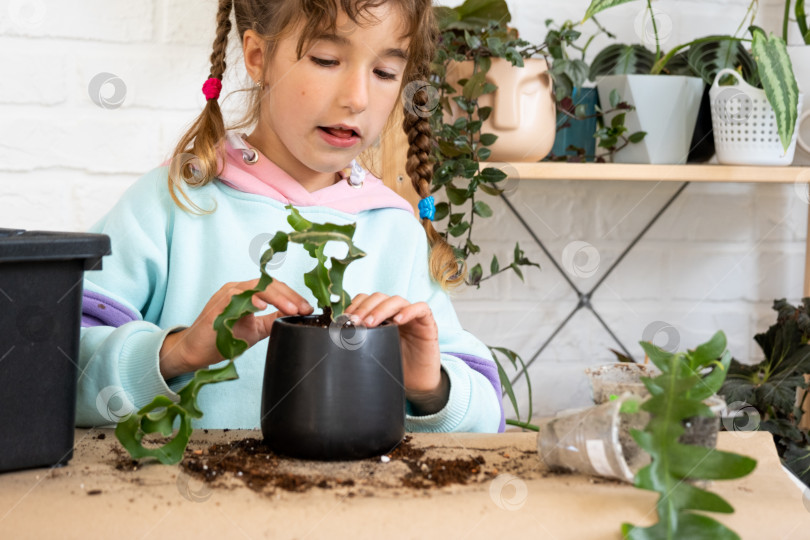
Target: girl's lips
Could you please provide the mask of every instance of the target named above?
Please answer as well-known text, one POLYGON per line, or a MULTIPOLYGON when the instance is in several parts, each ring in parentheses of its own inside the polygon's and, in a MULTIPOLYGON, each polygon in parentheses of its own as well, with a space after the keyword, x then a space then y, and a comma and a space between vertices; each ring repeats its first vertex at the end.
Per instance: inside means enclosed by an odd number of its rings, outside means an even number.
POLYGON ((318 127, 318 131, 322 138, 330 145, 341 148, 347 148, 356 144, 360 141, 360 137, 354 132, 349 132, 345 130, 337 130, 330 128, 318 127))

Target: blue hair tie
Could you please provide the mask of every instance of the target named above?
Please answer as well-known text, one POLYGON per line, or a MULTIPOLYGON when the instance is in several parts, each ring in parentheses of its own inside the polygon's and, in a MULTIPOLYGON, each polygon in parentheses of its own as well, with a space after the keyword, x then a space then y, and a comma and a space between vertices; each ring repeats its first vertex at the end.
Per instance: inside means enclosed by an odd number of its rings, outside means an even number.
POLYGON ((429 218, 427 219, 433 220, 435 213, 434 196, 429 196, 424 198, 419 201, 418 206, 420 213, 420 219, 429 218))

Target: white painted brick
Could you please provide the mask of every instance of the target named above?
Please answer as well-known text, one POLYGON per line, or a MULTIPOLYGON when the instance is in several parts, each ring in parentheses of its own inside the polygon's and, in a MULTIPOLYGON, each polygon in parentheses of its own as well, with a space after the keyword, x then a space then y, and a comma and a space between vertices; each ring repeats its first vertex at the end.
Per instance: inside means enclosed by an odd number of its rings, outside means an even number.
MULTIPOLYGON (((97 49, 92 53, 83 55, 77 59, 77 65, 75 85, 77 99, 83 103, 93 105, 88 91, 91 81, 101 73, 110 73, 120 78, 125 85, 126 96, 120 109, 139 107, 178 110, 202 110, 205 99, 200 89, 208 73, 207 59, 203 50, 173 47, 155 47, 136 52, 121 53, 129 49, 117 51, 106 49, 97 49)), ((101 90, 110 92, 114 89, 108 85, 101 90)))
MULTIPOLYGON (((159 0, 157 7, 160 20, 160 35, 162 40, 166 42, 198 45, 211 46, 215 37, 218 0, 159 0)), ((231 20, 235 26, 235 21, 232 13, 231 20)))
POLYGON ((796 186, 789 184, 781 186, 757 186, 761 188, 772 188, 770 189, 759 189, 754 203, 755 210, 754 223, 755 238, 760 239, 764 242, 785 241, 801 241, 806 236, 808 212, 810 208, 805 199, 802 199, 801 191, 797 192, 795 188, 801 189, 802 183, 796 186))
POLYGON ((143 115, 120 110, 107 110, 93 106, 81 111, 62 111, 55 113, 44 108, 27 114, 5 107, 0 107, 3 129, 0 129, 0 171, 28 171, 59 166, 95 172, 143 174, 158 165, 159 150, 156 143, 157 139, 156 119, 144 119, 143 115))
POLYGON ((153 36, 153 0, 142 0, 135 2, 124 0, 83 0, 78 7, 75 2, 66 2, 59 0, 39 0, 21 1, 5 0, 0 3, 0 35, 67 38, 93 41, 140 42, 150 40, 153 36))
MULTIPOLYGON (((750 218, 754 213, 754 205, 755 197, 749 193, 738 194, 718 193, 708 193, 703 190, 692 190, 697 184, 691 184, 660 217, 645 236, 643 240, 675 240, 684 239, 692 241, 716 241, 728 243, 743 243, 755 240, 755 227, 750 218)), ((663 204, 656 204, 657 211, 663 204)))
MULTIPOLYGON (((595 306, 604 301, 622 302, 629 310, 633 310, 628 303, 639 300, 647 300, 660 299, 666 295, 667 285, 665 270, 669 256, 668 250, 659 243, 648 243, 636 245, 625 257, 598 288, 592 300, 595 306)), ((603 265, 612 264, 616 257, 607 252, 603 265)))
POLYGON ((74 210, 73 221, 76 225, 76 230, 85 231, 105 215, 123 194, 139 177, 138 175, 128 176, 94 175, 76 174, 70 186, 70 196, 74 210))
POLYGON ((695 245, 673 248, 667 271, 667 281, 670 285, 672 298, 678 300, 682 299, 701 301, 731 300, 741 298, 746 294, 747 287, 755 278, 755 270, 751 250, 753 246, 726 247, 720 244, 716 245, 695 245))
POLYGON ((66 67, 67 59, 66 55, 54 51, 44 52, 23 51, 19 45, 23 44, 25 40, 15 40, 7 38, 0 38, 0 63, 3 67, 6 76, 0 77, 0 102, 5 103, 51 105, 63 102, 66 98, 66 67))
POLYGON ((73 221, 72 202, 67 184, 64 180, 63 171, 52 171, 48 173, 29 174, 20 172, 14 173, 0 172, 0 228, 19 228, 33 230, 76 230, 73 221))

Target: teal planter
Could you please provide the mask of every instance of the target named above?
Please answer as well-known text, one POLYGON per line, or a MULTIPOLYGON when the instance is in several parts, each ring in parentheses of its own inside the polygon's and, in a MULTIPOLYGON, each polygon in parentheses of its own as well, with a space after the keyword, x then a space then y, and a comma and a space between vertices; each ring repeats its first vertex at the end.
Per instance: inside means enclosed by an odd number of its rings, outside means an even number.
MULTIPOLYGON (((592 161, 595 153, 596 142, 594 135, 596 130, 597 122, 595 117, 582 120, 571 119, 563 114, 557 113, 557 130, 555 141, 551 151, 554 156, 574 156, 577 152, 565 150, 572 145, 585 150, 588 161, 592 161), (570 126, 559 130, 559 126, 565 124, 566 120, 570 121, 570 126)), ((595 114, 595 107, 599 97, 595 88, 575 88, 572 95, 575 106, 585 105, 586 115, 590 116, 595 114)))

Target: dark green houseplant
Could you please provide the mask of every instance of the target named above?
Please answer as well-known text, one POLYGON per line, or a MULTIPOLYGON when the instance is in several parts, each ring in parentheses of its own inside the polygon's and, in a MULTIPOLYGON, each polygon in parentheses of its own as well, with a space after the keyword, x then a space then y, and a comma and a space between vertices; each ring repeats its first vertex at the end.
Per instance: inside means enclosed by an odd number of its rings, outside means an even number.
POLYGON ((807 384, 804 375, 810 372, 810 298, 804 298, 798 306, 793 306, 784 299, 775 300, 773 308, 777 313, 777 321, 764 332, 756 334, 754 338, 765 356, 764 360, 755 365, 742 364, 734 359, 731 363, 729 375, 722 389, 729 403, 735 402, 739 411, 748 417, 740 420, 741 425, 733 424, 730 429, 751 429, 751 422, 758 429, 772 433, 782 463, 802 481, 810 487, 810 432, 800 427, 803 414, 803 407, 808 400, 807 384), (752 407, 757 411, 755 417, 751 419, 752 407))
MULTIPOLYGON (((321 316, 312 316, 327 326, 341 315, 351 302, 351 298, 342 285, 345 270, 351 262, 366 255, 351 242, 356 224, 343 225, 311 223, 302 217, 292 205, 286 205, 291 212, 287 219, 294 230, 288 233, 280 231, 272 238, 260 261, 261 276, 256 286, 233 296, 229 304, 215 320, 214 327, 217 333, 216 345, 220 353, 229 362, 220 368, 197 370, 193 377, 178 393, 180 400, 176 402, 163 395, 156 396, 153 401, 119 422, 115 431, 117 438, 133 458, 153 457, 166 464, 178 463, 182 458, 192 432, 192 419, 200 419, 203 415, 196 402, 199 391, 204 385, 238 378, 234 360, 248 349, 248 343, 233 336, 233 325, 244 316, 261 310, 252 303, 252 296, 263 290, 274 280, 265 269, 275 253, 286 251, 290 243, 299 243, 316 261, 314 268, 305 274, 305 283, 315 296, 322 311, 321 316), (329 241, 344 242, 348 247, 347 255, 341 259, 331 257, 331 265, 327 269, 324 248, 329 241), (170 438, 179 419, 179 428, 173 438, 161 446, 143 445, 144 437, 155 433, 170 438)), ((399 352, 399 342, 397 334, 395 352, 399 352)), ((395 360, 401 361, 398 355, 395 360)))

